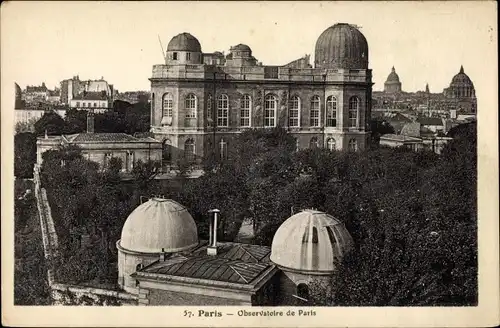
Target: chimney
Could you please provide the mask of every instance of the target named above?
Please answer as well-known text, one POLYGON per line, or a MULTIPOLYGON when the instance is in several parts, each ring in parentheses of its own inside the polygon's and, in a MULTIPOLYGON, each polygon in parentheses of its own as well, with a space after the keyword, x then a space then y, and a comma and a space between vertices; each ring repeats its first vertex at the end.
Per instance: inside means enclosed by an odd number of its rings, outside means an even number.
POLYGON ((89 111, 87 115, 87 133, 94 133, 94 113, 91 111, 89 111))
POLYGON ((217 255, 217 234, 218 216, 221 210, 215 209, 209 211, 210 217, 209 246, 208 244, 207 250, 207 254, 213 256, 217 255))

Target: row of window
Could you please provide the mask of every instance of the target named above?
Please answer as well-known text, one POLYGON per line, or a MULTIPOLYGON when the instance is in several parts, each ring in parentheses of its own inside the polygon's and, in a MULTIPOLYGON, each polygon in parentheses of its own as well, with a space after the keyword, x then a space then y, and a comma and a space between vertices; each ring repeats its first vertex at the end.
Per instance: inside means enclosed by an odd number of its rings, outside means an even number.
MULTIPOLYGON (((193 139, 186 139, 184 146, 184 158, 190 162, 193 162, 195 158, 195 143, 193 139)), ((228 146, 227 142, 222 138, 219 143, 219 152, 221 159, 227 159, 228 153, 228 146)), ((348 150, 352 151, 356 151, 358 148, 357 139, 350 139, 348 143, 348 150)), ((328 149, 332 151, 336 150, 336 141, 332 138, 328 138, 326 144, 328 149)), ((309 148, 319 148, 319 141, 317 137, 314 137, 310 139, 309 148)), ((300 149, 299 148, 299 141, 297 140, 296 150, 300 149)))
MULTIPOLYGON (((266 95, 264 102, 264 126, 268 127, 272 127, 276 126, 276 115, 278 107, 278 100, 276 96, 272 95, 266 95)), ((229 96, 222 94, 218 96, 216 105, 217 107, 216 119, 218 127, 227 127, 229 122, 229 96)), ((297 96, 291 96, 289 104, 288 126, 293 127, 300 127, 301 99, 297 96)), ((250 95, 243 95, 240 101, 240 127, 251 127, 251 110, 252 104, 250 95)), ((337 127, 337 99, 330 95, 326 100, 326 127, 337 127)), ((313 96, 310 101, 309 118, 309 126, 314 127, 320 127, 320 96, 313 96)), ((360 99, 354 96, 349 99, 349 117, 348 127, 357 127, 360 99)), ((196 118, 197 98, 194 94, 188 94, 185 99, 185 112, 186 118, 196 118)), ((173 95, 167 92, 163 97, 162 106, 162 111, 163 117, 172 117, 173 111, 173 95)), ((212 96, 209 94, 207 98, 207 116, 208 126, 213 126, 212 96)))
MULTIPOLYGON (((97 102, 91 103, 83 102, 82 105, 82 107, 90 107, 88 108, 95 107, 93 108, 98 107, 99 104, 97 102)), ((80 103, 78 100, 76 103, 76 107, 80 107, 80 103)))

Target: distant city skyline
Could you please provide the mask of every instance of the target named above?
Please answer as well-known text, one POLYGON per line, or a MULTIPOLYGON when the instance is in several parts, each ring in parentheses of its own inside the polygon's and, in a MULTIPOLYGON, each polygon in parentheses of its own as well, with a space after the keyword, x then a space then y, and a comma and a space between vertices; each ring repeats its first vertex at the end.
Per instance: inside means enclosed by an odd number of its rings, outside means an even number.
POLYGON ((16 27, 14 34, 2 31, 2 39, 12 57, 11 76, 23 89, 28 85, 39 85, 44 81, 49 89, 59 87, 59 81, 78 75, 85 80, 103 78, 120 91, 150 90, 150 78, 153 65, 164 63, 158 36, 165 48, 172 37, 182 32, 189 32, 199 39, 204 52, 225 51, 239 43, 247 44, 252 48, 254 56, 265 65, 284 65, 307 54, 314 60, 315 43, 322 31, 335 23, 344 22, 360 26, 370 45, 369 56, 370 67, 373 71, 374 92, 383 90, 384 83, 393 66, 399 75, 403 90, 411 92, 424 90, 427 82, 432 93, 443 92, 462 65, 475 84, 478 98, 491 79, 486 76, 492 62, 496 60, 496 25, 491 25, 491 20, 480 19, 492 9, 491 5, 475 2, 405 2, 401 3, 353 2, 272 2, 268 3, 208 2, 171 2, 164 3, 108 2, 103 3, 75 2, 58 3, 55 11, 53 2, 13 2, 3 6, 4 12, 22 12, 21 16, 5 15, 3 25, 16 27))

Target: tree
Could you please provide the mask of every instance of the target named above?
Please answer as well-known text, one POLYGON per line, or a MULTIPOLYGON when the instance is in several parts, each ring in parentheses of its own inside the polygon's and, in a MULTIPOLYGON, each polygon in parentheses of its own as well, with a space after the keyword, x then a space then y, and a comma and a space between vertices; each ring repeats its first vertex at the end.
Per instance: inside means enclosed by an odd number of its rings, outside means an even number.
POLYGON ((60 135, 66 132, 68 127, 66 123, 63 118, 53 111, 47 111, 35 124, 35 134, 40 137, 46 133, 49 135, 60 135))
POLYGON ((25 132, 16 134, 14 138, 14 154, 15 158, 14 163, 14 175, 19 178, 33 178, 33 168, 36 161, 37 153, 36 155, 37 148, 36 143, 37 139, 35 134, 29 132, 25 132))

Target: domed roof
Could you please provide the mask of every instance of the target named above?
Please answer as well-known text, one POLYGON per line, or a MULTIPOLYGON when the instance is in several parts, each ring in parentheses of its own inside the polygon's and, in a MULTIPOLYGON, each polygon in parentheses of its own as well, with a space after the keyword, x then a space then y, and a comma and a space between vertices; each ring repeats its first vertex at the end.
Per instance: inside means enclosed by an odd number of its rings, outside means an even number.
POLYGON ((167 47, 167 51, 180 51, 197 52, 201 52, 201 46, 198 40, 192 35, 188 33, 182 33, 173 37, 169 43, 167 47))
POLYGON ((305 210, 290 217, 279 227, 273 239, 270 260, 276 264, 282 267, 294 270, 321 273, 331 273, 336 269, 336 265, 340 262, 344 254, 350 250, 353 244, 352 238, 347 230, 342 223, 326 213, 314 210, 305 210))
POLYGON ((396 72, 394 67, 392 67, 392 70, 388 77, 386 81, 386 83, 398 83, 400 82, 398 74, 396 72))
POLYGON ((239 44, 231 48, 231 50, 244 51, 250 51, 251 53, 251 48, 247 45, 243 44, 239 44))
POLYGON ((186 250, 196 246, 198 243, 198 237, 196 224, 186 208, 173 200, 157 198, 153 198, 137 207, 128 217, 123 227, 120 242, 120 246, 128 250, 137 252, 152 253, 167 252, 176 252, 186 250))
POLYGON ((473 84, 471 80, 464 72, 463 66, 461 66, 460 71, 458 74, 454 76, 452 80, 451 85, 473 85, 473 84))
POLYGON ((316 43, 315 52, 315 64, 317 68, 327 68, 364 69, 368 69, 368 44, 366 39, 362 33, 355 27, 351 25, 343 23, 339 23, 332 26, 325 30, 319 37, 316 43))

